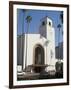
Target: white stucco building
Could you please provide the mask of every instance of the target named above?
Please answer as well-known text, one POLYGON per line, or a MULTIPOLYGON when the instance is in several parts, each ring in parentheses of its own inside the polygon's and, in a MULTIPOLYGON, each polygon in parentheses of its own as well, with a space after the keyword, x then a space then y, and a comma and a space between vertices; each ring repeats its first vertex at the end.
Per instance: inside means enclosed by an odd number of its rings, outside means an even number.
POLYGON ((39 27, 39 33, 35 34, 29 34, 29 33, 24 35, 24 39, 25 37, 24 42, 24 48, 23 52, 24 50, 23 54, 24 52, 23 59, 23 71, 26 67, 31 66, 33 66, 31 65, 39 67, 37 66, 40 66, 41 67, 46 65, 45 71, 47 72, 51 70, 55 70, 55 31, 53 26, 53 22, 52 19, 48 18, 50 17, 45 17, 41 19, 41 23, 39 27))

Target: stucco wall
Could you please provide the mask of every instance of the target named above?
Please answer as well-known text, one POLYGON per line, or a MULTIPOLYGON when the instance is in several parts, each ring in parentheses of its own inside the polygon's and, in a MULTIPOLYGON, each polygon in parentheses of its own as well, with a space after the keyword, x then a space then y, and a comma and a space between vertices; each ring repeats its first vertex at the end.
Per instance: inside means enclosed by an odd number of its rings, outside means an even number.
MULTIPOLYGON (((43 37, 42 38, 40 38, 40 34, 28 34, 28 40, 27 40, 27 59, 25 58, 25 55, 24 55, 24 68, 25 68, 25 60, 27 60, 27 64, 26 65, 28 66, 28 65, 31 65, 34 64, 34 49, 37 44, 40 44, 44 48, 44 52, 45 52, 44 57, 45 57, 45 61, 44 60, 45 64, 48 64, 48 65, 54 65, 56 63, 54 61, 55 60, 55 47, 54 47, 54 43, 53 42, 51 43, 50 41, 49 44, 46 47, 45 42, 46 42, 46 38, 43 37), (51 61, 51 55, 50 54, 51 54, 51 51, 50 50, 52 49, 53 52, 54 54, 51 61)), ((26 54, 26 49, 24 53, 26 54)), ((25 39, 25 43, 26 43, 26 39, 25 39)), ((25 35, 25 37, 27 36, 25 35)), ((55 39, 53 38, 53 39, 55 39)), ((26 46, 26 44, 25 45, 26 46)), ((26 48, 26 47, 25 47, 26 48)))

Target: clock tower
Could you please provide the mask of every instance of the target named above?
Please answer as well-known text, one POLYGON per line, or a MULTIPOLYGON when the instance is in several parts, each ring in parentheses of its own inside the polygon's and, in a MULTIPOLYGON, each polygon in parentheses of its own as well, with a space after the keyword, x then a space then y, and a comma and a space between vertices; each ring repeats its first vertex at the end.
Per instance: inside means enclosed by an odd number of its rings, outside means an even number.
MULTIPOLYGON (((45 42, 44 46, 46 49, 46 53, 45 58, 46 56, 45 63, 48 65, 50 66, 46 68, 48 69, 50 69, 54 68, 55 70, 55 30, 53 26, 53 22, 52 19, 46 16, 46 17, 43 18, 42 17, 40 26, 39 31, 41 39, 44 38, 45 38, 45 42)), ((48 71, 48 70, 47 69, 47 71, 48 71)))

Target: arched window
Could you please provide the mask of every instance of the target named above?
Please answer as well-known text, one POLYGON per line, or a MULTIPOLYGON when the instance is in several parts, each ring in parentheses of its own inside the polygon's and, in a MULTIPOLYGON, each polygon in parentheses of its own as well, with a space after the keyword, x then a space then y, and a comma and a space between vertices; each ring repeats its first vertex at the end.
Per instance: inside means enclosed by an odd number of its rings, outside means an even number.
POLYGON ((42 23, 42 27, 43 26, 46 24, 44 20, 42 23))
POLYGON ((49 22, 49 26, 51 26, 51 22, 49 22))

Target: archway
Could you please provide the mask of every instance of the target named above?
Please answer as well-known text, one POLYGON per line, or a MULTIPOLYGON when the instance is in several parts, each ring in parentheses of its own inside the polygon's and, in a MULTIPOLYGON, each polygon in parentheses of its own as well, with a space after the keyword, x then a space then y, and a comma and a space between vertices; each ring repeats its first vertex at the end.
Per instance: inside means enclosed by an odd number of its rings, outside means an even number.
POLYGON ((42 67, 44 64, 44 48, 39 44, 37 45, 36 46, 34 50, 34 64, 35 66, 34 71, 37 72, 41 72, 42 71, 42 67))

